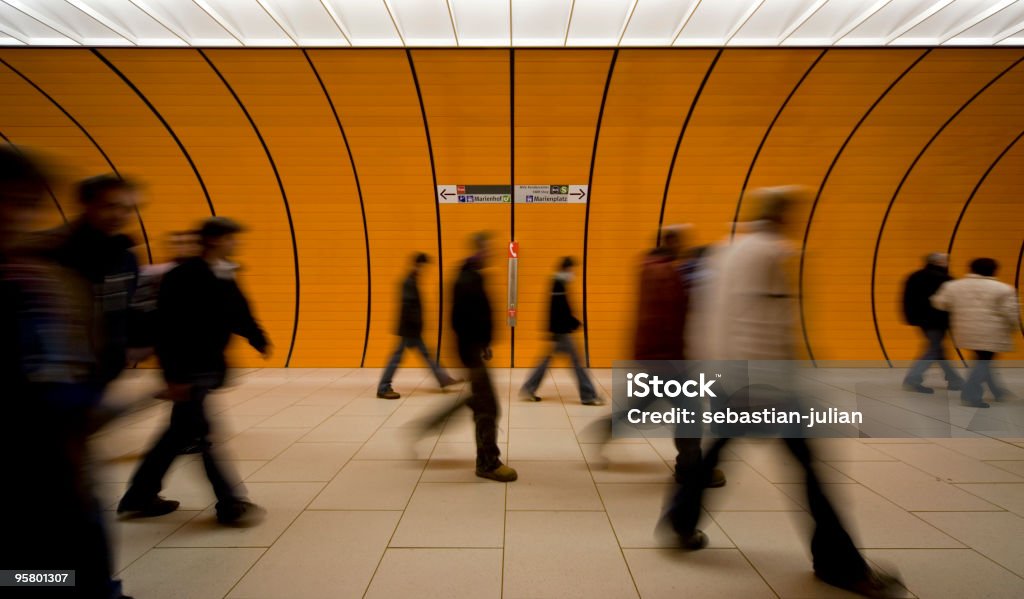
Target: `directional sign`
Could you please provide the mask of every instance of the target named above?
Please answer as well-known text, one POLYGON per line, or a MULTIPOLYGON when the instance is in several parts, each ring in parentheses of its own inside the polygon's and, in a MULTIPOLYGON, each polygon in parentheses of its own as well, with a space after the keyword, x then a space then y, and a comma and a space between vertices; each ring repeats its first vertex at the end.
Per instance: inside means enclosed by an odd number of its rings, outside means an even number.
POLYGON ((548 184, 550 185, 515 185, 515 202, 528 204, 553 203, 588 203, 588 185, 548 184))
POLYGON ((437 185, 438 203, 457 203, 461 204, 472 203, 512 203, 512 191, 510 185, 437 185))

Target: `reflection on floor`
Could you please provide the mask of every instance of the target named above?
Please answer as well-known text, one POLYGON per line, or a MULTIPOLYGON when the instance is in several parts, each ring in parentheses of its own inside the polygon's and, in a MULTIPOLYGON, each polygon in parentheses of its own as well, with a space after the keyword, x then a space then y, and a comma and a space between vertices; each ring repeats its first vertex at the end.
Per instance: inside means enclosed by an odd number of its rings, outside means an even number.
MULTIPOLYGON (((527 370, 494 369, 495 384, 503 400, 500 439, 503 455, 520 472, 520 481, 506 485, 474 478, 472 428, 468 410, 455 415, 439 434, 413 443, 413 423, 457 397, 438 392, 425 369, 401 369, 395 382, 401 401, 375 399, 376 369, 269 369, 241 372, 234 385, 211 399, 223 452, 244 479, 250 498, 270 511, 264 523, 249 529, 221 529, 212 518, 213 497, 196 456, 180 456, 167 479, 164 496, 182 501, 180 512, 149 520, 117 521, 113 510, 139 456, 166 421, 168 406, 163 401, 125 416, 95 439, 100 494, 110 516, 118 570, 128 592, 142 599, 173 598, 538 597, 849 597, 817 581, 812 575, 807 551, 808 525, 798 469, 783 457, 776 442, 739 441, 730 446, 723 466, 729 485, 709 492, 704 529, 712 540, 709 550, 678 553, 653 532, 669 483, 674 450, 670 439, 621 439, 602 449, 581 431, 610 408, 579 405, 571 370, 555 369, 540 390, 542 403, 519 402, 516 392, 527 370)), ((822 478, 844 511, 859 545, 874 564, 899 570, 911 593, 918 597, 1024 597, 1024 440, 973 436, 942 439, 839 439, 818 441, 822 478)), ((901 371, 849 371, 850 386, 868 377, 898 399, 901 371)), ((152 373, 139 371, 120 383, 117 398, 138 397, 158 385, 152 373)), ((1009 387, 1024 396, 1024 369, 1003 372, 1009 387)), ((607 397, 612 371, 593 371, 607 397)))

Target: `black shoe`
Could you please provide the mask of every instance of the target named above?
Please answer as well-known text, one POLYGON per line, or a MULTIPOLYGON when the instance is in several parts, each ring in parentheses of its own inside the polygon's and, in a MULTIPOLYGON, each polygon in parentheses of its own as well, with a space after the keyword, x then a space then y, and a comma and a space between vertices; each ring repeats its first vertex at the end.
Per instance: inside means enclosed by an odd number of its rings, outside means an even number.
POLYGON ((529 392, 525 390, 520 390, 520 396, 523 400, 528 401, 539 402, 543 399, 534 392, 529 392))
MULTIPOLYGON (((727 481, 723 471, 721 469, 715 468, 712 472, 709 480, 707 481, 706 488, 720 488, 726 485, 727 481)), ((673 476, 677 484, 683 484, 683 479, 678 470, 673 476)))
POLYGON ((581 399, 581 404, 589 406, 597 406, 604 405, 604 400, 599 397, 593 397, 595 398, 581 399))
POLYGON ((961 400, 960 404, 967 407, 980 408, 989 408, 991 405, 983 401, 972 402, 968 401, 961 400))
POLYGON ((687 535, 679 535, 679 539, 680 547, 687 550, 699 550, 707 547, 709 540, 706 534, 699 529, 695 529, 693 532, 687 535))
POLYGON ((902 386, 903 390, 908 391, 925 394, 933 394, 934 390, 919 383, 915 384, 904 382, 902 386))
POLYGON ((223 507, 218 504, 217 511, 217 519, 220 524, 229 526, 244 527, 255 525, 261 521, 266 514, 266 510, 246 500, 236 500, 223 507))
POLYGON ((439 382, 439 386, 442 391, 446 390, 446 388, 463 382, 461 379, 453 378, 455 377, 448 376, 439 382))
POLYGON ((154 496, 150 498, 139 501, 135 500, 129 500, 126 495, 119 503, 117 510, 117 514, 126 514, 130 517, 140 518, 161 516, 172 512, 178 509, 180 502, 173 500, 168 500, 158 496, 154 496))
POLYGON ((377 398, 392 400, 400 399, 401 395, 389 387, 386 391, 378 391, 376 395, 377 398))
POLYGON ((896 577, 885 574, 876 570, 869 570, 863 577, 852 581, 839 580, 815 573, 818 578, 831 585, 863 596, 875 599, 892 599, 905 596, 905 588, 901 581, 896 577))

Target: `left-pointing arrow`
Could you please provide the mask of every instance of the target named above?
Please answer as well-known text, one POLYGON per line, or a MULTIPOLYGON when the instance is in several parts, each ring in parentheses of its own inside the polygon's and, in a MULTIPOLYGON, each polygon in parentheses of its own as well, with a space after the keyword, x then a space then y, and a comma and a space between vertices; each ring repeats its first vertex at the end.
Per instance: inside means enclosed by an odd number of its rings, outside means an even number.
POLYGON ((447 199, 449 195, 455 195, 453 194, 449 194, 447 190, 442 190, 439 194, 439 196, 443 199, 447 199))

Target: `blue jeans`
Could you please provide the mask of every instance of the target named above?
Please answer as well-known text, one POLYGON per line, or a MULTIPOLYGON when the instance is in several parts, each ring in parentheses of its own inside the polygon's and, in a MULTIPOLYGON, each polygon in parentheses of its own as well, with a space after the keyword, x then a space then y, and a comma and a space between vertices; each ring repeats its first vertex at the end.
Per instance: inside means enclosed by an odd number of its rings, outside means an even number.
POLYGON ((552 349, 535 369, 522 387, 523 391, 532 395, 538 389, 545 374, 549 367, 552 356, 556 353, 563 353, 569 356, 572 362, 577 380, 580 398, 584 402, 593 401, 596 397, 596 392, 590 379, 582 365, 570 334, 554 334, 553 339, 554 344, 552 349))
POLYGON ((991 362, 995 356, 994 352, 975 350, 975 362, 969 374, 961 395, 962 401, 970 403, 978 403, 982 401, 983 393, 983 384, 987 384, 991 391, 997 398, 1006 392, 997 382, 991 369, 991 362))
POLYGON ((944 351, 943 343, 946 333, 945 329, 921 328, 927 342, 927 346, 925 351, 911 367, 904 379, 904 384, 913 385, 920 385, 923 381, 924 374, 933 363, 937 362, 944 372, 947 383, 958 385, 962 385, 964 381, 947 360, 944 351))
POLYGON ((398 367, 404 353, 407 348, 416 350, 421 354, 433 373, 439 384, 443 385, 452 378, 441 369, 438 363, 431 357, 422 337, 401 337, 398 345, 382 375, 378 388, 378 392, 385 392, 390 390, 394 374, 398 367))

